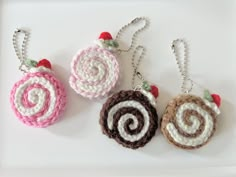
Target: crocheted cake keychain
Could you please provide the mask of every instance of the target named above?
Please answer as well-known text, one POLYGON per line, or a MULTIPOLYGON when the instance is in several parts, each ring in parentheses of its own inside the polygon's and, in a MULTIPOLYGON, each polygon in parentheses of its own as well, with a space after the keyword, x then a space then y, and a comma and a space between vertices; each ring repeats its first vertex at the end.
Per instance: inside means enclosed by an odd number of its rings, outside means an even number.
POLYGON ((109 137, 115 139, 119 143, 125 147, 136 149, 143 146, 150 141, 155 134, 156 130, 158 127, 158 116, 156 110, 156 99, 158 96, 158 89, 155 85, 151 85, 143 79, 142 75, 137 70, 141 60, 143 58, 145 50, 143 46, 138 46, 135 50, 132 59, 132 65, 134 69, 132 83, 133 90, 123 90, 111 96, 104 104, 100 113, 100 123, 103 133, 109 137), (134 84, 136 75, 142 82, 142 84, 135 87, 134 84), (137 51, 142 51, 136 65, 134 61, 137 51))
POLYGON ((26 45, 29 35, 27 31, 21 29, 17 29, 14 33, 13 38, 13 43, 16 54, 21 63, 19 69, 24 72, 23 78, 14 84, 10 94, 10 102, 13 110, 20 121, 29 126, 44 128, 54 123, 64 111, 66 103, 66 94, 64 88, 62 84, 55 76, 52 70, 51 63, 47 59, 43 59, 38 62, 27 58, 26 55, 26 45), (22 43, 21 53, 17 45, 18 37, 20 33, 24 34, 23 45, 22 43))
POLYGON ((145 29, 148 25, 148 20, 143 17, 138 17, 133 20, 129 23, 121 28, 117 34, 114 40, 109 32, 102 32, 99 37, 99 39, 95 41, 95 45, 79 51, 74 57, 71 63, 71 75, 69 81, 70 85, 78 94, 82 96, 90 99, 97 98, 102 98, 108 95, 112 89, 116 86, 119 76, 120 71, 119 66, 117 59, 117 55, 123 52, 128 52, 133 49, 137 35, 145 29), (131 43, 128 49, 120 49, 118 41, 120 38, 121 34, 131 26, 142 22, 145 24, 135 32, 132 37, 131 43))
POLYGON ((203 98, 195 95, 189 94, 193 87, 194 82, 189 78, 187 68, 187 46, 186 41, 179 39, 173 41, 172 48, 174 52, 179 70, 181 74, 183 81, 182 86, 182 90, 183 94, 178 95, 177 97, 171 100, 167 106, 161 122, 161 130, 164 135, 169 141, 171 143, 180 148, 187 149, 194 149, 199 148, 206 144, 214 134, 216 128, 217 116, 220 112, 219 108, 221 100, 220 96, 216 94, 212 94, 207 90, 205 90, 203 98), (180 60, 180 56, 178 50, 178 46, 179 48, 182 43, 184 47, 184 58, 182 63, 180 60))

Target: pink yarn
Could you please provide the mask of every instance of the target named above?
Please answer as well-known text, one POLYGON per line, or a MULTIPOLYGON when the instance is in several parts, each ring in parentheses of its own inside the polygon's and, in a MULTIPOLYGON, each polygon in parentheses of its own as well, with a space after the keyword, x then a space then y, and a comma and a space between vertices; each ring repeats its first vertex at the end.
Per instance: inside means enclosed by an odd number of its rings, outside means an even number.
POLYGON ((25 124, 30 126, 43 128, 48 126, 54 123, 64 111, 66 103, 66 95, 64 87, 60 81, 50 72, 41 72, 40 71, 33 73, 27 73, 19 82, 15 83, 11 91, 10 100, 12 108, 18 118, 25 124))
POLYGON ((89 99, 103 97, 109 93, 115 86, 118 80, 119 76, 119 65, 117 60, 115 56, 109 50, 102 48, 98 46, 93 46, 95 47, 90 47, 86 49, 79 51, 74 57, 71 64, 71 74, 69 82, 72 88, 79 94, 84 97, 91 98, 89 99))

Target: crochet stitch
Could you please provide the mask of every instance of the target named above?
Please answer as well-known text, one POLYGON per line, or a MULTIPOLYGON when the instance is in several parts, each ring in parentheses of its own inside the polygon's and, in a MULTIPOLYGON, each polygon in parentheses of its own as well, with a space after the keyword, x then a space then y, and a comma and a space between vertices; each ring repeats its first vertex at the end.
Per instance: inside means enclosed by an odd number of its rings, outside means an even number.
POLYGON ((161 122, 161 130, 165 137, 173 144, 178 147, 185 149, 194 149, 199 148, 207 143, 214 133, 216 128, 216 118, 220 111, 216 104, 205 99, 192 95, 187 95, 183 94, 185 95, 180 95, 172 100, 167 106, 161 122))
POLYGON ((136 149, 143 146, 150 141, 155 134, 156 130, 158 127, 158 116, 155 108, 154 102, 151 102, 147 96, 145 96, 146 91, 143 92, 139 91, 127 90, 129 91, 121 91, 115 94, 107 100, 102 109, 100 113, 100 124, 102 128, 103 133, 109 137, 115 139, 119 143, 124 146, 132 149, 136 149))
POLYGON ((98 46, 108 50, 112 52, 115 52, 119 46, 119 43, 115 40, 114 40, 109 32, 102 32, 99 37, 100 38, 94 41, 98 46))
POLYGON ((51 68, 51 63, 45 60, 41 60, 38 64, 38 68, 32 67, 29 71, 22 79, 15 83, 12 89, 10 94, 10 98, 11 106, 14 112, 19 119, 21 121, 25 124, 30 126, 42 128, 50 125, 57 121, 59 117, 63 112, 65 108, 66 102, 66 95, 64 87, 60 81, 55 77, 53 73, 49 68, 51 68))
POLYGON ((93 98, 97 98, 106 96, 111 90, 115 87, 119 77, 119 65, 117 60, 115 56, 109 51, 105 49, 98 46, 93 46, 95 47, 90 47, 86 49, 79 51, 74 57, 71 64, 71 75, 69 81, 71 87, 79 94, 84 97, 92 99, 93 98))

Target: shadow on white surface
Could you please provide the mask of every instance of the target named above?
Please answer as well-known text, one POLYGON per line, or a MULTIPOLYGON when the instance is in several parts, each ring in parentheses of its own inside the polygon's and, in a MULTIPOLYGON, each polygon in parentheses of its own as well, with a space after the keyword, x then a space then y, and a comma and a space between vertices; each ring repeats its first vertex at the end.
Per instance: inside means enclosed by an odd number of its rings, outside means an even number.
MULTIPOLYGON (((205 159, 210 158, 214 158, 218 156, 223 156, 225 153, 233 148, 231 144, 233 133, 234 135, 234 119, 235 111, 232 103, 224 99, 224 93, 221 94, 222 99, 221 108, 221 114, 217 118, 216 131, 214 135, 206 145, 199 149, 191 150, 183 150, 176 147, 170 143, 163 136, 160 131, 160 125, 155 136, 144 148, 138 149, 138 151, 148 155, 153 158, 159 158, 160 156, 164 156, 170 152, 175 150, 176 154, 181 154, 186 157, 186 156, 193 157, 191 156, 201 157, 205 159), (224 146, 220 146, 220 144, 224 146)), ((158 99, 158 103, 160 102, 157 107, 158 111, 159 119, 160 120, 167 104, 174 96, 171 96, 169 92, 161 87, 160 86, 161 93, 160 91, 160 96, 158 99)), ((160 83, 168 82, 174 85, 178 85, 176 78, 179 77, 172 72, 167 72, 163 75, 162 75, 160 83)), ((233 83, 223 82, 218 84, 220 85, 229 86, 230 90, 224 90, 226 93, 231 91, 231 89, 235 90, 233 83)))
MULTIPOLYGON (((66 111, 59 122, 45 130, 26 127, 13 118, 13 113, 4 105, 3 113, 0 126, 0 164, 8 168, 8 174, 16 173, 17 177, 24 176, 27 172, 31 176, 43 176, 42 172, 49 176, 51 167, 51 175, 86 174, 90 173, 121 176, 130 175, 142 176, 148 174, 155 176, 176 176, 176 173, 192 177, 206 174, 210 177, 223 176, 223 174, 233 174, 231 170, 236 168, 223 168, 226 166, 235 165, 235 97, 233 93, 235 89, 235 58, 228 54, 235 48, 230 42, 232 21, 227 20, 233 16, 229 12, 236 9, 232 6, 233 1, 221 1, 217 0, 201 1, 170 1, 166 0, 135 3, 129 1, 125 4, 118 1, 110 4, 106 0, 93 3, 63 3, 52 3, 57 1, 40 1, 36 4, 27 0, 23 1, 11 0, 6 2, 7 6, 3 13, 4 19, 0 26, 1 40, 1 53, 1 62, 0 78, 6 77, 7 81, 2 85, 2 79, 0 80, 1 86, 0 95, 6 97, 12 84, 18 76, 19 72, 11 68, 17 68, 18 64, 15 59, 11 41, 12 31, 19 23, 32 28, 34 40, 30 44, 30 52, 36 56, 40 56, 42 51, 50 55, 54 61, 56 73, 65 85, 68 95, 68 102, 66 111), (149 54, 150 58, 145 58, 140 69, 145 76, 160 87, 160 96, 158 100, 158 113, 160 118, 168 102, 179 93, 179 77, 170 48, 171 41, 177 37, 186 37, 191 43, 192 71, 204 73, 200 77, 202 81, 208 78, 215 82, 221 83, 209 86, 223 93, 222 111, 215 135, 207 145, 199 150, 189 151, 180 150, 169 144, 160 133, 158 128, 155 138, 143 148, 135 151, 125 149, 102 134, 98 123, 99 113, 103 100, 99 102, 90 101, 79 96, 70 88, 68 83, 70 62, 75 50, 86 43, 88 38, 105 28, 113 32, 133 17, 138 15, 146 15, 151 17, 151 25, 138 44, 142 44, 148 47, 154 46, 154 50, 149 54), (211 77, 209 75, 214 68, 214 63, 217 67, 211 77), (169 172, 173 167, 179 170, 169 172), (231 83, 224 80, 231 79, 231 83), (204 171, 203 167, 209 169, 204 171)), ((121 83, 117 90, 131 88, 130 80, 132 71, 130 65, 130 56, 121 59, 123 77, 121 83)), ((207 79, 203 85, 208 86, 207 79)), ((5 99, 0 102, 5 104, 5 99)))
MULTIPOLYGON (((84 134, 83 133, 83 132, 86 127, 87 123, 86 123, 89 119, 88 115, 87 117, 85 112, 89 112, 91 108, 92 101, 88 99, 84 98, 77 94, 76 93, 69 85, 70 67, 68 66, 63 66, 55 64, 54 63, 53 68, 57 77, 62 81, 65 87, 67 95, 67 102, 66 109, 60 120, 55 124, 47 128, 47 130, 55 134, 63 136, 72 137, 77 137, 77 138, 84 134)), ((68 60, 67 63, 70 63, 70 60, 66 58, 68 56, 65 52, 65 54, 62 52, 55 56, 55 60, 68 60)))

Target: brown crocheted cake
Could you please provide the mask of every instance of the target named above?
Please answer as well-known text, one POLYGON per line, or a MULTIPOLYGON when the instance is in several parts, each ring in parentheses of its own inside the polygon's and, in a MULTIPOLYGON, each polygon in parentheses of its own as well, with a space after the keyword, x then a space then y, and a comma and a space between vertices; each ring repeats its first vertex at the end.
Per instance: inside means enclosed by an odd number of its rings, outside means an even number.
POLYGON ((158 116, 155 108, 151 103, 147 96, 139 91, 127 90, 129 91, 121 91, 115 94, 109 98, 103 106, 100 115, 100 124, 102 128, 103 133, 109 137, 115 139, 119 143, 125 147, 135 149, 143 146, 150 141, 155 134, 156 130, 158 127, 158 116))
POLYGON ((195 149, 200 147, 206 144, 214 134, 216 127, 216 117, 220 112, 216 104, 208 101, 197 96, 191 95, 180 95, 172 100, 167 106, 164 114, 161 121, 161 130, 164 135, 170 142, 178 147, 185 149, 195 149))

